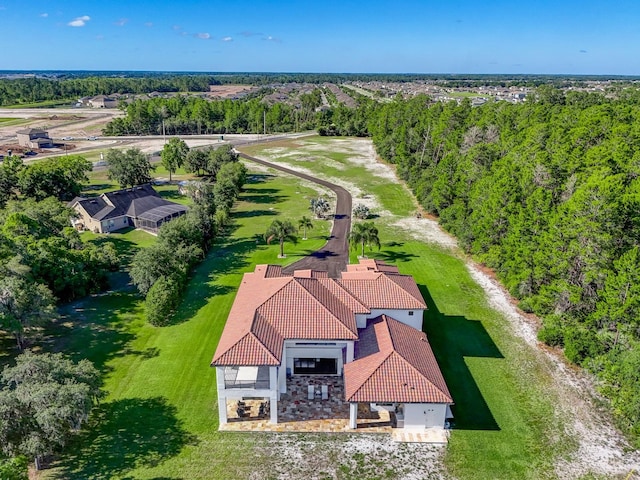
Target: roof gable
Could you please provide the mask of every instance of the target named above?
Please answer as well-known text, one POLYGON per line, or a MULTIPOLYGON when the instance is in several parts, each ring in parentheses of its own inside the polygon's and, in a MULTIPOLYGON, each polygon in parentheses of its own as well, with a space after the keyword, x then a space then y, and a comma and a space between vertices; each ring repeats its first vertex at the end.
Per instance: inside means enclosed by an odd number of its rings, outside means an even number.
POLYGON ((353 402, 396 402, 419 403, 449 403, 453 402, 425 334, 409 326, 384 315, 370 321, 366 328, 360 332, 360 341, 356 343, 355 361, 344 365, 345 391, 345 400, 353 402))
POLYGON ((344 272, 339 284, 348 291, 362 303, 371 309, 427 309, 426 305, 415 282, 411 276, 379 272, 368 271, 364 272, 344 272))

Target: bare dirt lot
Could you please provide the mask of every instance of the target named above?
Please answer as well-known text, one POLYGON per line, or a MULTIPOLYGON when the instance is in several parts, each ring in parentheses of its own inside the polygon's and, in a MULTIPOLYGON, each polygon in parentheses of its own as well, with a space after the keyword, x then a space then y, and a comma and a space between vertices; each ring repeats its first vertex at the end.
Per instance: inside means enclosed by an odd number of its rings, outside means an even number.
POLYGON ((209 85, 209 96, 224 98, 230 98, 235 96, 240 93, 250 90, 255 87, 247 85, 209 85))

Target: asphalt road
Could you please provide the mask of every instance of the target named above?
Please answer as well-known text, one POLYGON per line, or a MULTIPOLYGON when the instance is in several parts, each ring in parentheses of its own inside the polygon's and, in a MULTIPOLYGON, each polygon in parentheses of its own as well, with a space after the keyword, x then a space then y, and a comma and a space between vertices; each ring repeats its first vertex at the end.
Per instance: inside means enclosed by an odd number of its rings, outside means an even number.
POLYGON ((292 274, 294 270, 309 269, 328 272, 330 278, 339 278, 341 272, 345 270, 349 259, 348 234, 350 230, 351 219, 352 199, 350 193, 342 187, 321 179, 253 157, 240 153, 241 157, 265 166, 293 175, 329 188, 336 193, 337 197, 335 214, 333 227, 328 241, 323 248, 283 269, 284 273, 292 274))

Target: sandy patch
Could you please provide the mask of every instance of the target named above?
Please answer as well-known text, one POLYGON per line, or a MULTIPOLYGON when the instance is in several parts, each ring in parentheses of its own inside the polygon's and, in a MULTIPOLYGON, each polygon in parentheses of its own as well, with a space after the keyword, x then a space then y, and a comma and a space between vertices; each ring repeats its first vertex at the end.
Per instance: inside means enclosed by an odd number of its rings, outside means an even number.
POLYGON ((288 480, 303 479, 307 480, 349 478, 389 478, 384 471, 392 472, 392 477, 401 480, 441 480, 445 478, 441 459, 444 448, 422 444, 394 443, 388 435, 356 434, 343 436, 344 440, 334 436, 331 440, 331 448, 327 448, 324 437, 279 434, 271 437, 268 445, 258 452, 266 457, 259 463, 261 467, 254 470, 250 478, 254 480, 260 480, 266 478, 288 480))

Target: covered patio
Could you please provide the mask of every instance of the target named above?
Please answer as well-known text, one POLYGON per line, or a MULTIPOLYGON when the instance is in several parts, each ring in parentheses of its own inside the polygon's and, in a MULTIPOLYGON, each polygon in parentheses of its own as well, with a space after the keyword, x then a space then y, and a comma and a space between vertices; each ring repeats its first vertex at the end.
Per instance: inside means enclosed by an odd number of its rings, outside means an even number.
MULTIPOLYGON (((344 383, 341 376, 296 375, 287 380, 287 394, 282 394, 278 404, 278 424, 269 423, 269 411, 260 406, 268 399, 244 399, 243 416, 238 417, 238 402, 233 400, 226 401, 228 423, 219 428, 224 431, 304 432, 355 432, 349 426, 349 403, 344 401, 344 383), (323 385, 326 386, 326 399, 323 400, 323 385)), ((357 431, 372 433, 385 433, 390 434, 392 430, 393 414, 386 411, 372 411, 367 403, 358 404, 357 431)))

